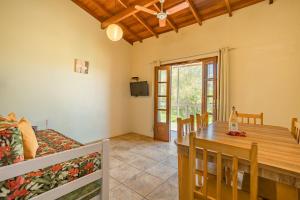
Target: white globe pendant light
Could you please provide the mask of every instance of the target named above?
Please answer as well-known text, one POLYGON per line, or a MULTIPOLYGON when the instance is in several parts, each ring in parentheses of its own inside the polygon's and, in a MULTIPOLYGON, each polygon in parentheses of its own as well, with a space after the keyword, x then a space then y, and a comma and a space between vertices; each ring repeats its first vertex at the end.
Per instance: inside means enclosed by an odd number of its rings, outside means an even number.
POLYGON ((119 25, 115 24, 110 24, 107 28, 106 32, 108 37, 111 41, 120 41, 118 40, 122 39, 123 35, 123 31, 121 27, 119 25))

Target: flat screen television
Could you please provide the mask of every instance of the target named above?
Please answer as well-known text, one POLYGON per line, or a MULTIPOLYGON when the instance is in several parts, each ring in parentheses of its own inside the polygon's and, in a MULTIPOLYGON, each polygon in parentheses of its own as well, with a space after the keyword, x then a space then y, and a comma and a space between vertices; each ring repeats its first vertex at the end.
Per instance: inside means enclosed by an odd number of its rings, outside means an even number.
POLYGON ((149 96, 149 89, 148 82, 146 81, 141 81, 139 82, 131 82, 130 85, 131 96, 136 96, 134 97, 141 96, 149 96))

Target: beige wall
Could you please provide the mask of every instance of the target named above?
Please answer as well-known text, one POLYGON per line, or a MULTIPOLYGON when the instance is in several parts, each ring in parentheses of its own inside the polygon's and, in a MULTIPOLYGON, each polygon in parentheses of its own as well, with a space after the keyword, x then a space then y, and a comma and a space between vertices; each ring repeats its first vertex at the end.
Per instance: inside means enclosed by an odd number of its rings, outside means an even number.
MULTIPOLYGON (((226 15, 209 20, 204 22, 202 26, 194 25, 180 30, 178 34, 174 33, 163 34, 159 39, 153 38, 145 40, 142 44, 137 44, 133 47, 131 76, 140 76, 143 80, 148 80, 152 85, 153 90, 153 64, 149 64, 155 60, 175 58, 185 56, 194 55, 203 52, 209 52, 226 46, 237 49, 230 51, 230 61, 231 65, 230 76, 231 79, 230 84, 231 91, 230 100, 232 105, 236 105, 239 111, 252 113, 259 112, 265 112, 265 123, 289 127, 291 117, 297 116, 300 117, 300 94, 299 90, 300 82, 300 4, 300 0, 276 0, 272 6, 266 1, 233 13, 232 19, 226 15)), ((131 130, 135 132, 151 136, 153 135, 153 94, 149 97, 143 98, 130 98, 131 122, 131 130)))
POLYGON ((231 72, 231 93, 230 97, 232 105, 236 105, 241 112, 264 112, 267 124, 289 126, 291 116, 300 116, 300 95, 299 91, 300 81, 299 77, 300 71, 300 2, 296 0, 278 0, 271 6, 265 2, 234 12, 234 16, 230 18, 226 15, 209 20, 204 22, 203 26, 194 25, 180 30, 177 34, 173 32, 161 35, 159 39, 153 38, 145 40, 142 44, 137 43, 133 47, 123 41, 115 43, 109 41, 97 21, 83 10, 70 1, 66 0, 22 0, 0 1, 0 114, 5 114, 13 110, 20 116, 25 116, 41 128, 45 128, 45 121, 49 120, 49 127, 56 129, 82 142, 86 142, 131 131, 153 136, 153 61, 192 55, 216 50, 222 47, 228 46, 235 49, 230 52, 231 72), (149 97, 129 97, 129 87, 128 82, 130 76, 139 76, 143 80, 148 80, 152 87, 149 97), (74 57, 90 61, 90 73, 86 75, 78 74, 73 72, 73 65, 74 57))
POLYGON ((106 37, 105 32, 101 30, 99 22, 69 0, 1 0, 0 5, 0 114, 5 114, 12 111, 16 112, 19 117, 24 116, 28 117, 33 123, 41 128, 45 128, 45 120, 49 120, 49 126, 70 136, 82 142, 86 142, 118 134, 123 134, 130 130, 127 111, 129 98, 128 86, 130 65, 130 54, 131 46, 124 41, 116 43, 110 42, 106 37), (88 75, 73 73, 73 67, 74 57, 90 61, 90 71, 88 75))

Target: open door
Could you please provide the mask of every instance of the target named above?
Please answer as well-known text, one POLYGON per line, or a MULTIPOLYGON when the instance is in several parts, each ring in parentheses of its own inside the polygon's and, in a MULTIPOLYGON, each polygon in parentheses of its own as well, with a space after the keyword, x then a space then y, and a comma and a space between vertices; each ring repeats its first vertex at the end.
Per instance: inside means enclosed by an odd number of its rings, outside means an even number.
POLYGON ((216 104, 217 100, 217 57, 211 57, 213 58, 209 58, 202 60, 203 64, 203 98, 202 103, 203 101, 202 108, 202 113, 206 113, 206 111, 209 115, 209 123, 211 123, 217 120, 217 108, 216 104))
POLYGON ((155 105, 154 106, 154 139, 169 142, 170 140, 170 118, 169 120, 170 114, 170 69, 171 69, 170 65, 165 65, 167 66, 161 66, 155 67, 155 82, 154 101, 155 105))

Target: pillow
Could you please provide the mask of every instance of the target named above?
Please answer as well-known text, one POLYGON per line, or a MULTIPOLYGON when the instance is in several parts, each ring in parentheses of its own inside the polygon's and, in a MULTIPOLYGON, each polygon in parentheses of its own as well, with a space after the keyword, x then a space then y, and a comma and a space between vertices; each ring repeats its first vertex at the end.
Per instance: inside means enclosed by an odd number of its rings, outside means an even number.
POLYGON ((0 130, 4 130, 10 128, 17 128, 18 126, 17 122, 12 122, 7 120, 7 118, 0 117, 0 130))
POLYGON ((23 118, 19 121, 18 126, 18 127, 22 135, 23 142, 24 154, 25 159, 30 159, 35 158, 37 149, 39 148, 38 143, 36 138, 35 133, 32 128, 31 124, 27 119, 23 118))
POLYGON ((8 120, 6 118, 0 115, 0 122, 8 120))
POLYGON ((7 117, 4 117, 0 115, 0 121, 17 121, 16 114, 14 112, 10 112, 12 113, 9 113, 7 117))
POLYGON ((1 120, 0 123, 0 167, 16 163, 24 160, 23 142, 21 133, 20 132, 17 126, 17 123, 13 123, 6 120, 1 120))
POLYGON ((17 121, 16 114, 14 112, 10 112, 12 113, 9 113, 7 119, 8 121, 12 121, 16 122, 17 121))

